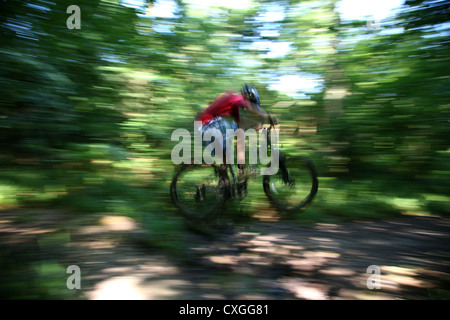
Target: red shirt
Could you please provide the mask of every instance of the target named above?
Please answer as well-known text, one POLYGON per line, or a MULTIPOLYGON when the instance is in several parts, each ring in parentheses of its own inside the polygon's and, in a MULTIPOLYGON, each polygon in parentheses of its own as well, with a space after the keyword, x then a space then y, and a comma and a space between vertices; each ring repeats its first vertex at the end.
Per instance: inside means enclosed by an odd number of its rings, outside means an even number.
POLYGON ((244 109, 248 108, 248 104, 242 95, 235 94, 231 92, 226 92, 218 97, 217 99, 200 113, 197 119, 204 124, 209 121, 213 119, 217 116, 223 116, 221 117, 229 116, 233 117, 236 122, 240 122, 240 112, 239 107, 244 109))

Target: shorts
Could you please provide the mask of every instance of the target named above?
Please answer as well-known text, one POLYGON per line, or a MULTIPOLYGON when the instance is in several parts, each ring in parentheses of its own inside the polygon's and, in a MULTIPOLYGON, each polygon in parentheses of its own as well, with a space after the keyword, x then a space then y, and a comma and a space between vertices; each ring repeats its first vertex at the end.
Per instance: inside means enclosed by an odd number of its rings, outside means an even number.
MULTIPOLYGON (((227 139, 226 131, 230 129, 234 131, 238 129, 238 127, 237 123, 233 120, 229 121, 224 118, 218 116, 213 119, 202 125, 202 138, 203 140, 203 136, 207 130, 212 129, 217 129, 221 132, 222 136, 223 155, 224 154, 226 154, 226 137, 227 139)), ((214 141, 215 137, 213 136, 210 141, 203 141, 203 144, 205 147, 209 145, 214 141)), ((214 156, 214 151, 212 152, 213 156, 214 156)))

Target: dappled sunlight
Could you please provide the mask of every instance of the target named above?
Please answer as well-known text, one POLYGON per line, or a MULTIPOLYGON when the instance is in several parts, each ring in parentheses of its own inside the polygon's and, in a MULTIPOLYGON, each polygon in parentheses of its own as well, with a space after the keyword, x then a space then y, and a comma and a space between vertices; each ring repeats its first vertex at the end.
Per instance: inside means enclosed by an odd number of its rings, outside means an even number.
MULTIPOLYGON (((53 220, 36 220, 33 228, 29 222, 22 222, 12 213, 2 213, 0 220, 1 235, 0 240, 4 261, 14 265, 18 263, 17 254, 21 253, 22 266, 32 266, 39 262, 43 267, 39 269, 21 269, 29 279, 57 279, 65 283, 64 269, 75 262, 82 270, 82 298, 107 300, 176 299, 305 299, 309 300, 352 299, 411 299, 432 298, 449 292, 450 274, 450 252, 446 244, 450 238, 450 221, 446 219, 419 217, 391 219, 386 221, 362 221, 343 224, 327 223, 315 223, 308 226, 285 222, 257 223, 247 227, 237 225, 232 232, 212 238, 192 237, 188 239, 180 235, 181 240, 185 241, 188 255, 177 257, 163 254, 155 247, 145 245, 141 227, 134 220, 127 217, 104 214, 96 217, 76 218, 70 223, 70 233, 60 228, 64 215, 53 212, 42 212, 42 215, 53 216, 53 220), (368 267, 374 265, 380 268, 379 288, 369 290, 367 282, 372 274, 367 271, 368 267)), ((60 287, 56 292, 71 298, 74 292, 60 287)), ((38 212, 31 212, 30 217, 39 217, 38 212)))
POLYGON ((88 298, 92 300, 162 300, 173 299, 179 297, 179 291, 177 287, 189 285, 187 281, 179 280, 159 280, 142 283, 146 280, 140 277, 126 276, 121 277, 113 277, 97 284, 93 291, 88 294, 88 298))
MULTIPOLYGON (((288 227, 282 223, 253 227, 259 232, 253 233, 248 231, 235 234, 231 241, 240 248, 233 254, 217 255, 217 249, 212 255, 205 254, 209 265, 240 274, 252 274, 264 279, 271 285, 265 284, 268 295, 274 287, 284 290, 284 295, 313 300, 328 299, 407 299, 414 298, 416 294, 426 296, 443 285, 448 289, 448 273, 432 271, 436 266, 431 260, 417 264, 416 257, 428 251, 442 250, 449 239, 450 222, 446 220, 398 220, 384 222, 359 222, 346 225, 320 224, 310 227, 288 227), (371 265, 379 265, 381 272, 380 289, 370 290, 366 284, 371 274, 365 270, 371 265), (428 240, 415 237, 416 233, 410 233, 412 226, 418 227, 418 235, 427 236, 428 240), (442 227, 442 232, 431 232, 438 226, 442 227)), ((432 256, 441 262, 440 267, 447 271, 450 265, 448 261, 437 258, 442 254, 438 251, 432 256)), ((222 249, 226 252, 233 251, 233 246, 222 249)))
POLYGON ((143 294, 142 290, 139 286, 139 278, 130 277, 126 276, 127 277, 114 277, 107 280, 99 284, 97 289, 95 289, 92 293, 88 295, 88 298, 94 300, 140 300, 145 299, 145 295, 143 294))
MULTIPOLYGON (((439 0, 408 1, 394 11, 374 10, 374 21, 337 1, 195 0, 120 1, 88 0, 75 5, 82 15, 69 14, 63 1, 1 1, 0 27, 0 298, 11 299, 450 299, 449 250, 450 178, 448 60, 450 51, 447 1, 439 0), (281 153, 291 162, 282 179, 262 177, 263 155, 259 153, 254 166, 245 160, 250 172, 246 197, 225 193, 214 170, 207 166, 204 178, 197 171, 180 180, 173 155, 178 143, 171 135, 179 129, 190 145, 196 145, 194 118, 224 91, 238 92, 247 81, 258 89, 261 107, 279 121, 281 153), (70 265, 80 267, 82 289, 70 290, 66 282, 70 265), (294 206, 300 197, 308 204, 289 214, 283 204, 294 206), (376 266, 375 283, 381 288, 370 288, 368 266, 376 266), (180 209, 181 199, 195 206, 190 215, 180 209), (191 219, 201 211, 212 213, 206 219, 191 219)), ((248 111, 230 106, 232 117, 243 127, 269 125, 247 119, 248 111)), ((194 149, 182 149, 187 163, 191 163, 194 149)))
POLYGON ((282 287, 289 291, 293 293, 296 298, 308 300, 324 300, 328 299, 327 292, 329 290, 329 286, 322 284, 316 283, 312 283, 304 280, 294 279, 291 278, 284 281, 282 279, 282 287))
POLYGON ((127 231, 136 230, 138 227, 134 219, 130 218, 131 217, 117 216, 105 216, 100 219, 100 224, 106 227, 108 230, 113 231, 127 231))

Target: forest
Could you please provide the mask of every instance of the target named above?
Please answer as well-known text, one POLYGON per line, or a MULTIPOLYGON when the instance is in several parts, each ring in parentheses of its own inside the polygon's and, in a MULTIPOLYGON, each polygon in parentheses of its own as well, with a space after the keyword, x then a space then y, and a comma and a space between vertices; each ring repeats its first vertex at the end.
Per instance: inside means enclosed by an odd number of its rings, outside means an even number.
MULTIPOLYGON (((175 167, 170 154, 177 142, 171 140, 172 131, 181 127, 192 132, 195 115, 226 90, 238 91, 244 82, 252 83, 259 91, 262 107, 278 118, 280 125, 280 141, 291 153, 306 156, 315 164, 319 175, 319 191, 308 209, 290 217, 294 224, 334 223, 414 216, 448 217, 450 181, 450 66, 449 5, 448 1, 408 0, 380 21, 370 16, 352 19, 342 17, 339 0, 251 0, 238 2, 179 0, 2 0, 0 4, 0 212, 0 257, 3 261, 0 276, 0 297, 24 299, 45 298, 72 298, 72 293, 55 285, 55 274, 61 269, 66 280, 65 264, 50 254, 41 254, 41 271, 33 270, 35 261, 20 253, 33 249, 10 241, 9 222, 28 224, 58 222, 57 232, 31 236, 42 250, 70 243, 70 223, 91 223, 101 216, 121 217, 141 226, 139 241, 155 250, 186 259, 186 248, 193 231, 178 213, 170 198, 169 187, 175 167), (19 276, 18 265, 35 278, 19 276), (23 290, 28 286, 34 287, 34 291, 23 290)), ((274 218, 268 201, 264 197, 260 181, 256 180, 245 200, 231 203, 226 216, 236 224, 254 224, 265 211, 274 218)))

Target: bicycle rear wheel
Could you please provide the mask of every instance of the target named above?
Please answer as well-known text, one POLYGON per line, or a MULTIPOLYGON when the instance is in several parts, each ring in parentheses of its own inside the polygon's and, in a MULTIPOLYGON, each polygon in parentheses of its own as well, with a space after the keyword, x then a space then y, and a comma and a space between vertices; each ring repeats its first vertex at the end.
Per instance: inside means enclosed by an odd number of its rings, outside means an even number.
POLYGON ((263 180, 264 191, 271 202, 278 210, 284 213, 292 213, 300 210, 306 207, 312 201, 318 190, 318 182, 316 170, 312 162, 302 157, 286 157, 285 162, 287 170, 285 173, 280 167, 277 174, 271 176, 267 174, 263 180))
POLYGON ((218 170, 214 167, 209 165, 184 165, 176 172, 173 179, 170 187, 170 191, 173 202, 181 211, 184 216, 190 219, 199 220, 206 219, 212 215, 220 212, 223 207, 225 199, 225 187, 219 178, 218 170))

